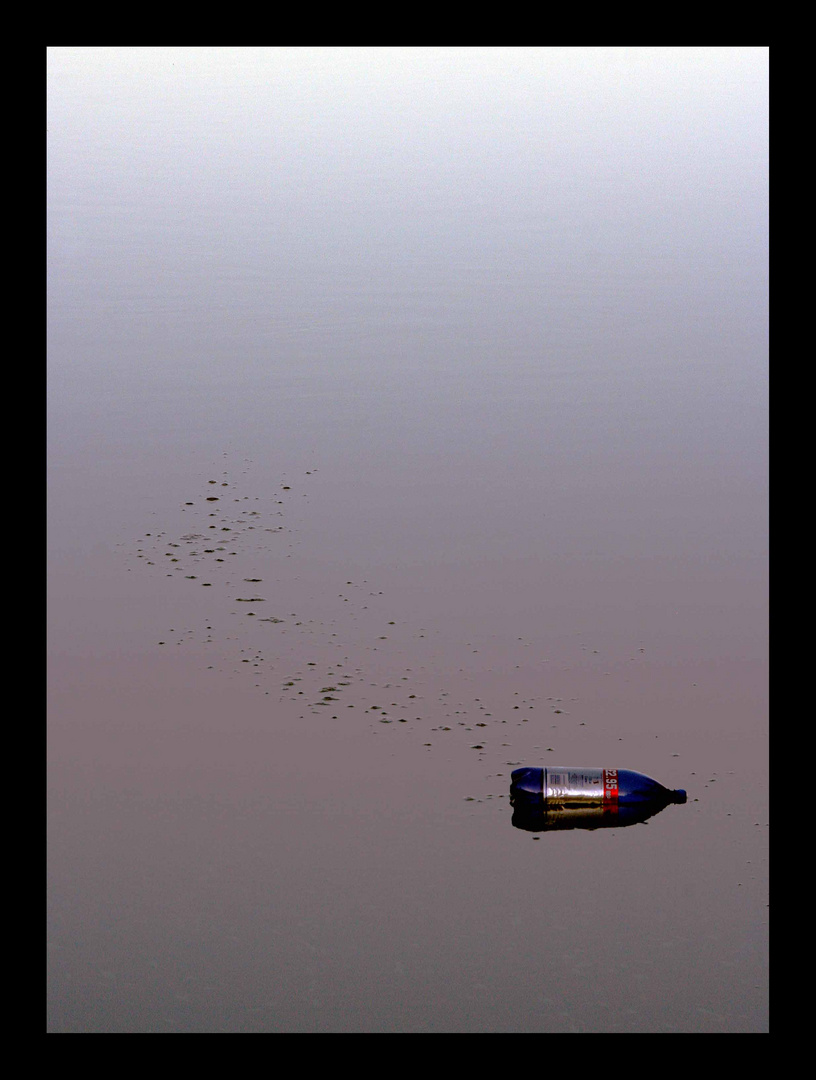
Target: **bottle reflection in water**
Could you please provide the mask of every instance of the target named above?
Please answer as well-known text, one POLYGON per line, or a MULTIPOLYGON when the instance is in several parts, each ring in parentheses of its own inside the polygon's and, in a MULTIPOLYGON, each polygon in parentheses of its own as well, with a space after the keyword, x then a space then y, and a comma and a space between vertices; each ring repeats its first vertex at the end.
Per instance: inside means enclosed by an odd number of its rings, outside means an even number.
POLYGON ((638 772, 617 769, 550 767, 541 768, 524 767, 512 771, 510 791, 514 826, 527 831, 620 827, 646 821, 672 803, 686 803, 686 791, 668 789, 656 781, 638 772))

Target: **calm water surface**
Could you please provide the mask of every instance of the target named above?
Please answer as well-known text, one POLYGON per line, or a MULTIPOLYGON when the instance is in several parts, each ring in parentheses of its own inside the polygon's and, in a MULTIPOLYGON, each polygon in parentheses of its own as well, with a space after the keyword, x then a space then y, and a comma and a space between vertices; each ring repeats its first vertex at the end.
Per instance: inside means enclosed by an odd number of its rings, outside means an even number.
POLYGON ((49 51, 49 820, 48 1031, 53 1032, 638 1032, 758 1032, 767 1031, 766 371, 766 50, 602 49, 55 49, 49 51), (689 801, 631 828, 534 833, 513 827, 508 778, 517 764, 620 766, 688 790, 689 801))

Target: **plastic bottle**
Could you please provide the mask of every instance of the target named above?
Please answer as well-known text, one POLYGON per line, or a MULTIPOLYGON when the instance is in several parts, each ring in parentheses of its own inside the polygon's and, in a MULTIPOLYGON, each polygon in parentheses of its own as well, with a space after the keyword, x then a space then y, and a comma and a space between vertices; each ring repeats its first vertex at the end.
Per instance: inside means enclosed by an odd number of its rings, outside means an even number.
POLYGON ((513 825, 528 830, 616 827, 643 822, 672 803, 685 803, 688 797, 683 789, 670 790, 644 774, 628 770, 591 768, 549 767, 543 768, 525 767, 514 770, 511 775, 511 802, 514 808, 513 825))
POLYGON ((628 770, 596 768, 573 768, 549 766, 544 768, 525 767, 514 770, 511 775, 512 785, 519 791, 542 796, 551 806, 580 807, 599 805, 610 810, 616 807, 642 804, 646 802, 661 801, 665 804, 687 802, 686 790, 670 790, 644 774, 628 770))

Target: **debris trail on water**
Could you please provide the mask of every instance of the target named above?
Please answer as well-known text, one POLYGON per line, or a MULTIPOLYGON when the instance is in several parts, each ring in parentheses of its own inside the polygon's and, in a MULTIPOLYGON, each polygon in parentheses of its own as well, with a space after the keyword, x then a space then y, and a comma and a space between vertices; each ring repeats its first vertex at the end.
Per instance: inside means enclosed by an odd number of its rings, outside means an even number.
MULTIPOLYGON (((501 643, 483 629, 456 643, 433 628, 402 616, 382 588, 357 572, 347 573, 317 594, 308 569, 299 564, 299 547, 312 521, 305 510, 321 482, 318 467, 282 470, 275 480, 253 478, 253 461, 245 458, 237 468, 224 453, 220 475, 213 469, 181 496, 175 509, 166 507, 166 520, 183 521, 183 528, 146 531, 131 547, 132 565, 162 576, 168 589, 179 590, 176 607, 190 627, 169 630, 156 642, 157 647, 203 645, 203 671, 220 670, 270 698, 270 724, 285 708, 303 722, 365 724, 371 734, 411 739, 426 752, 470 753, 482 769, 483 779, 501 778, 525 756, 534 753, 551 759, 559 744, 574 745, 578 729, 587 729, 589 717, 580 713, 577 696, 541 692, 553 687, 560 674, 526 635, 501 643), (498 650, 505 659, 499 670, 482 661, 498 650), (440 670, 440 658, 459 660, 455 669, 440 670), (247 585, 263 588, 263 592, 246 591, 247 585)), ((577 658, 598 674, 607 674, 608 662, 579 635, 577 658)), ((640 645, 625 662, 642 660, 644 650, 640 645)))

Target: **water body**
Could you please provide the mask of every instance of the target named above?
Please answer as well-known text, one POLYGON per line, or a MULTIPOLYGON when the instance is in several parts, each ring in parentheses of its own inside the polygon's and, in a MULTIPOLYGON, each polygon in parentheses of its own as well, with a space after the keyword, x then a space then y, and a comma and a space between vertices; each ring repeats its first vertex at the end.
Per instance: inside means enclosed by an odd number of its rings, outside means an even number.
POLYGON ((333 1033, 760 1032, 767 1030, 767 51, 763 49, 227 49, 52 48, 48 54, 48 445, 49 452, 48 1031, 333 1033), (632 768, 689 797, 633 827, 540 831, 513 826, 509 774, 520 765, 632 768))

